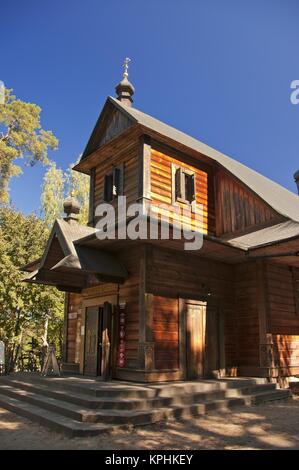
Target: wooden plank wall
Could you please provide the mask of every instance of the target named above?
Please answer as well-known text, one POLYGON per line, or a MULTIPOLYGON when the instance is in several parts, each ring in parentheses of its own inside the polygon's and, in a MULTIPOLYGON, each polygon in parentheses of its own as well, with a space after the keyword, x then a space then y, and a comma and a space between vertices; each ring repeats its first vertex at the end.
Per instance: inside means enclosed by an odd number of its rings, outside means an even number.
POLYGON ((119 302, 126 302, 126 325, 125 354, 126 358, 125 367, 138 367, 139 328, 140 327, 139 310, 139 295, 140 273, 140 260, 141 254, 140 249, 136 248, 133 251, 128 249, 118 253, 118 257, 125 265, 129 273, 129 277, 127 281, 119 287, 119 302))
POLYGON ((67 355, 66 360, 70 363, 79 363, 80 353, 80 331, 78 332, 80 327, 81 317, 81 312, 82 298, 81 294, 70 293, 68 297, 68 301, 67 312, 68 316, 67 323, 67 349, 66 347, 67 355), (76 318, 69 318, 69 314, 77 314, 76 318))
POLYGON ((239 366, 253 366, 258 367, 260 362, 259 355, 259 329, 258 306, 258 292, 256 263, 250 262, 235 266, 235 307, 236 311, 235 315, 238 341, 237 344, 237 362, 239 366))
POLYGON ((216 235, 229 234, 235 232, 240 232, 251 227, 268 222, 277 218, 277 214, 256 196, 224 172, 220 171, 216 174, 215 182, 216 192, 216 235))
POLYGON ((105 175, 112 171, 113 166, 124 164, 124 194, 127 198, 127 205, 135 203, 138 197, 138 157, 140 150, 139 140, 135 139, 127 139, 121 143, 123 145, 114 152, 111 150, 111 154, 108 158, 103 156, 99 157, 95 171, 94 194, 94 207, 96 208, 97 205, 104 202, 103 198, 104 194, 104 181, 105 175))
POLYGON ((152 205, 156 206, 160 204, 172 205, 172 164, 179 165, 191 171, 195 171, 196 191, 196 201, 198 208, 201 203, 203 207, 203 219, 202 229, 204 233, 214 234, 215 230, 215 213, 213 191, 213 178, 210 178, 207 170, 203 170, 199 162, 197 166, 193 166, 186 161, 182 161, 170 155, 168 155, 152 148, 151 153, 151 193, 152 205))
POLYGON ((138 367, 139 322, 139 295, 140 263, 140 253, 138 249, 133 251, 129 249, 117 254, 119 258, 125 265, 129 273, 129 277, 127 281, 118 288, 118 284, 106 283, 90 288, 84 289, 81 294, 69 293, 68 308, 68 312, 79 312, 77 319, 68 320, 67 337, 67 362, 79 362, 80 358, 80 314, 83 301, 88 301, 90 305, 99 305, 104 303, 108 297, 115 296, 115 300, 119 295, 119 302, 126 302, 126 367, 138 367))
POLYGON ((55 237, 54 237, 51 243, 51 245, 47 254, 44 265, 43 267, 49 269, 65 257, 65 255, 57 238, 55 237))
MULTIPOLYGON (((270 317, 269 331, 273 334, 299 335, 299 313, 296 307, 296 293, 294 287, 294 282, 292 270, 287 266, 280 265, 272 263, 267 263, 267 285, 269 305, 270 317)), ((296 270, 295 274, 299 280, 298 270, 296 270)))
POLYGON ((99 147, 110 141, 114 138, 119 135, 125 130, 132 125, 132 123, 129 118, 119 111, 112 108, 110 112, 106 123, 106 127, 99 141, 98 146, 99 147))
MULTIPOLYGON (((174 302, 170 304, 173 317, 173 326, 176 321, 176 312, 175 303, 179 296, 186 298, 199 300, 201 296, 211 292, 208 303, 219 305, 221 314, 224 315, 224 328, 226 356, 226 366, 233 367, 236 365, 237 357, 234 300, 233 277, 233 267, 214 261, 198 257, 191 254, 175 252, 170 250, 153 247, 149 259, 147 267, 146 291, 155 295, 174 299, 174 302)), ((158 319, 160 314, 158 308, 158 319)), ((166 317, 170 313, 166 313, 166 317)))
POLYGON ((285 376, 294 373, 291 368, 299 367, 299 322, 298 299, 299 275, 299 270, 285 266, 272 263, 267 263, 267 284, 269 307, 269 332, 272 333, 272 338, 274 349, 274 361, 276 365, 284 369, 285 376))
POLYGON ((178 299, 157 296, 153 296, 153 339, 155 342, 155 369, 177 369, 179 366, 179 312, 178 299))

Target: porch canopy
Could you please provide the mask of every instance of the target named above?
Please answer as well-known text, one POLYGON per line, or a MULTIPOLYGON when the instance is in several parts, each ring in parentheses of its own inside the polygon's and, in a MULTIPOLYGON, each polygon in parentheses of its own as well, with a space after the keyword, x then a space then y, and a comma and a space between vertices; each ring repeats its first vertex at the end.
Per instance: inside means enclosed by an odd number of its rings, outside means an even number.
POLYGON ((30 283, 43 284, 55 286, 60 290, 64 291, 79 292, 85 288, 94 286, 102 282, 106 282, 123 283, 129 275, 125 267, 117 258, 116 254, 112 254, 107 251, 80 246, 76 246, 75 242, 85 236, 95 232, 94 228, 83 226, 74 221, 59 220, 55 221, 52 231, 42 258, 36 260, 20 268, 27 273, 23 280, 30 283))

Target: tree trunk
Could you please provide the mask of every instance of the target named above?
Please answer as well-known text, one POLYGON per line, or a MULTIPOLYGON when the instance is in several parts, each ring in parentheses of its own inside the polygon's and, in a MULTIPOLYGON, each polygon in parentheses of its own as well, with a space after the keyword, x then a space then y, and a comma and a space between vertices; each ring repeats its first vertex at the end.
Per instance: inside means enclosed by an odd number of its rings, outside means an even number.
POLYGON ((4 203, 8 203, 9 201, 9 193, 8 189, 9 185, 9 181, 11 176, 11 162, 2 162, 0 168, 0 202, 4 203))
POLYGON ((47 315, 45 316, 44 325, 44 333, 42 337, 42 346, 44 347, 48 347, 48 332, 49 320, 49 316, 47 315))

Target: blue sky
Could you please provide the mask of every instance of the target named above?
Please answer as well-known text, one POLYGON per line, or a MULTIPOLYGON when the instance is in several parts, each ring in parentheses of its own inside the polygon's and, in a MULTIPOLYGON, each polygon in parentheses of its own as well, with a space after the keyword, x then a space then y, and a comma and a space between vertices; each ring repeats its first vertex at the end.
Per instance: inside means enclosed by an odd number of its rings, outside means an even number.
MULTIPOLYGON (((134 106, 184 131, 255 169, 295 192, 292 175, 299 166, 299 105, 295 106, 290 103, 290 82, 299 78, 298 39, 299 2, 295 0, 156 0, 147 1, 137 0, 42 0, 16 0, 1 3, 1 26, 0 30, 1 52, 0 78, 19 98, 39 104, 42 108, 42 125, 55 133, 60 142, 58 151, 51 154, 59 166, 66 168, 82 152, 107 95, 114 95, 114 88, 121 77, 124 56, 131 56, 130 77, 136 89, 134 106)), ((37 164, 34 168, 26 168, 22 176, 13 180, 11 186, 11 197, 16 207, 25 212, 39 211, 42 179, 45 169, 37 164)))

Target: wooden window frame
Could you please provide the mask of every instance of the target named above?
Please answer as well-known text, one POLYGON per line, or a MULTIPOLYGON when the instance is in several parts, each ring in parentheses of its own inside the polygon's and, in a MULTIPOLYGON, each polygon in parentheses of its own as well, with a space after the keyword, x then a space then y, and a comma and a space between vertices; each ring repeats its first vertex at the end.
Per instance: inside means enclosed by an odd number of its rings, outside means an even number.
POLYGON ((119 195, 120 196, 124 194, 124 165, 122 164, 114 167, 113 168, 110 172, 105 175, 104 180, 103 196, 103 200, 108 203, 112 203, 115 199, 116 201, 119 195), (112 177, 112 188, 111 193, 112 191, 111 198, 108 200, 106 197, 106 177, 112 177), (117 186, 116 183, 116 176, 118 171, 119 173, 119 180, 117 186))
POLYGON ((193 213, 195 212, 196 206, 196 176, 195 171, 190 170, 186 168, 182 165, 179 165, 172 163, 172 182, 171 180, 172 188, 172 205, 176 206, 179 203, 184 204, 190 207, 193 213), (185 179, 185 175, 193 177, 194 181, 194 200, 190 201, 181 195, 186 195, 185 179), (177 170, 180 170, 180 180, 181 196, 177 198, 176 193, 176 176, 177 170))

